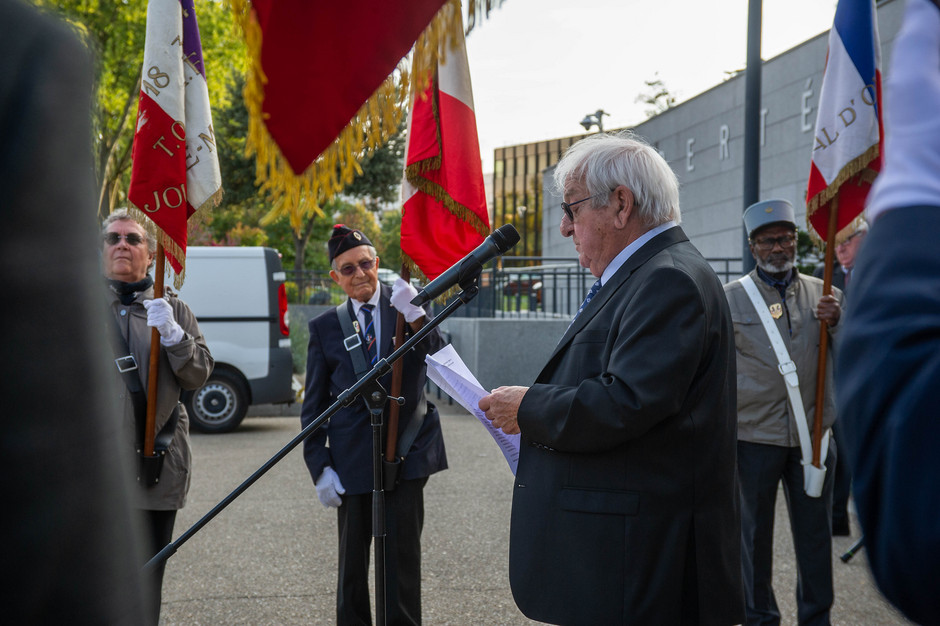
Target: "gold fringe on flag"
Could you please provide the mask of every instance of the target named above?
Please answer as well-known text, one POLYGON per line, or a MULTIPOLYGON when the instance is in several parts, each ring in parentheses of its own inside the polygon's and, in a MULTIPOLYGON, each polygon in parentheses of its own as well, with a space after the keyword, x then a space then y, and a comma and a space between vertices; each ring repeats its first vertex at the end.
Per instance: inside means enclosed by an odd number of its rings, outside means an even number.
MULTIPOLYGON (((871 146, 863 153, 845 165, 831 184, 807 201, 806 207, 807 211, 806 218, 808 232, 815 245, 821 249, 825 246, 825 241, 815 229, 810 220, 816 211, 828 206, 837 195, 843 184, 851 184, 852 178, 857 178, 856 184, 861 183, 872 184, 878 173, 867 166, 879 156, 879 144, 871 146)), ((854 233, 857 227, 865 218, 861 215, 836 233, 835 242, 837 246, 854 233)))
MULTIPOLYGON (((266 80, 261 63, 262 33, 249 0, 227 0, 246 42, 250 61, 243 94, 249 114, 249 129, 246 145, 246 156, 256 156, 256 180, 274 206, 261 222, 267 224, 286 216, 295 232, 300 232, 307 217, 322 214, 321 206, 348 185, 361 171, 360 163, 388 141, 400 127, 406 111, 410 90, 416 88, 420 92, 427 88, 430 69, 436 67, 437 55, 461 35, 461 0, 448 0, 419 38, 412 52, 414 70, 410 75, 405 58, 363 105, 335 140, 300 176, 295 175, 266 129, 262 107, 266 80), (418 76, 413 85, 412 76, 418 76)), ((503 0, 469 0, 468 33, 475 23, 477 14, 488 17, 491 10, 501 5, 503 0)))

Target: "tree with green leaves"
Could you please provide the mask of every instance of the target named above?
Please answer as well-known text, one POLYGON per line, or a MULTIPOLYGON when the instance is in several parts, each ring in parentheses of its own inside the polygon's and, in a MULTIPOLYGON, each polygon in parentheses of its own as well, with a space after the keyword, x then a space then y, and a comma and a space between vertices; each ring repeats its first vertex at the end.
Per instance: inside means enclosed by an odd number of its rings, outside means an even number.
MULTIPOLYGON (((130 173, 131 156, 146 33, 147 3, 103 0, 32 0, 38 7, 58 14, 72 24, 85 44, 91 49, 96 60, 95 109, 92 114, 93 136, 99 191, 99 214, 104 214, 125 202, 130 173)), ((247 60, 242 39, 236 35, 231 16, 221 3, 211 1, 198 3, 197 11, 210 97, 214 112, 228 103, 225 82, 232 68, 243 69, 247 60)))

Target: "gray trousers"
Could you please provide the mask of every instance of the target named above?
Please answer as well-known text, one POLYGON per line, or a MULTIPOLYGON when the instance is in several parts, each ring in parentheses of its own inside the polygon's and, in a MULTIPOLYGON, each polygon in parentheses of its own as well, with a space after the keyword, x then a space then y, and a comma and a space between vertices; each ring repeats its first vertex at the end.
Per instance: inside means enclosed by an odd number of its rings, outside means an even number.
POLYGON ((803 491, 803 474, 800 447, 784 447, 739 441, 737 447, 738 470, 741 492, 742 530, 742 558, 748 625, 778 625, 780 617, 772 586, 772 561, 776 494, 781 480, 788 508, 797 568, 797 588, 796 593, 799 625, 828 625, 833 598, 831 520, 834 467, 837 461, 835 447, 831 443, 826 462, 827 472, 821 497, 812 499, 803 491))

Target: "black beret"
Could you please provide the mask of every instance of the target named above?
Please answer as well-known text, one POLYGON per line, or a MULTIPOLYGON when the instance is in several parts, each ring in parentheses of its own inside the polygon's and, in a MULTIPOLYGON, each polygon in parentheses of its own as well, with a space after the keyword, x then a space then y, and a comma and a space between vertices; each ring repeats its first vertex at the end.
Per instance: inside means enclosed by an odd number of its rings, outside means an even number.
POLYGON ((333 228, 332 234, 328 244, 329 261, 332 263, 335 257, 352 248, 362 245, 374 246, 372 243, 363 232, 357 229, 352 229, 342 224, 336 224, 333 228))

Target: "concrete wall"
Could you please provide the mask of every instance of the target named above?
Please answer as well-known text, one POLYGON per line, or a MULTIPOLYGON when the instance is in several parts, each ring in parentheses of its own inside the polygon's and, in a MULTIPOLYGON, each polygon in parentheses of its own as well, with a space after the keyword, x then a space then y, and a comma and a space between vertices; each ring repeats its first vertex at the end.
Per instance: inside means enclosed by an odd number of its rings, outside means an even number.
POLYGON ((570 320, 522 319, 452 318, 442 323, 442 330, 450 335, 450 341, 467 366, 476 376, 485 390, 504 385, 531 385, 567 328, 570 320))
MULTIPOLYGON (((504 319, 452 317, 441 324, 441 329, 484 388, 489 389, 502 385, 531 385, 537 375, 568 326, 570 319, 504 319)), ((308 337, 306 321, 333 307, 293 304, 289 306, 292 338, 305 347, 308 337)))

